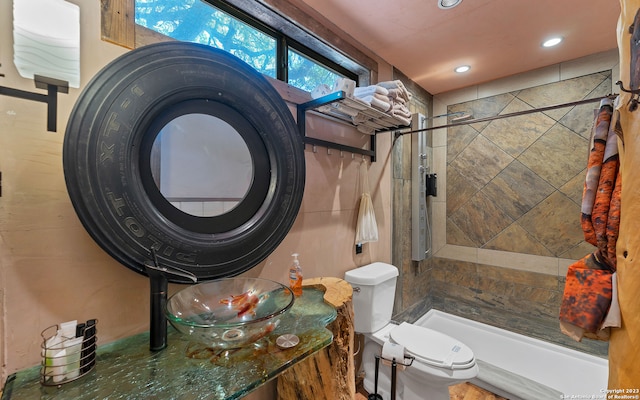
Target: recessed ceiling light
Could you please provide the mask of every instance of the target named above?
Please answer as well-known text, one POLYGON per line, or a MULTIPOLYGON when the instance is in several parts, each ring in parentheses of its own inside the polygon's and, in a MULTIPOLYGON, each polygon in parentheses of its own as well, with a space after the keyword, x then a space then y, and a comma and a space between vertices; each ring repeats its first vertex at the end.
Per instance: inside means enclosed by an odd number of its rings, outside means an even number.
POLYGON ((470 66, 468 65, 464 65, 456 67, 454 71, 458 73, 462 73, 466 72, 470 70, 470 66))
POLYGON ((561 37, 553 37, 543 42, 542 45, 544 47, 552 47, 558 45, 564 39, 561 37))
POLYGON ((438 7, 442 9, 450 9, 458 5, 463 1, 461 0, 438 0, 438 7))

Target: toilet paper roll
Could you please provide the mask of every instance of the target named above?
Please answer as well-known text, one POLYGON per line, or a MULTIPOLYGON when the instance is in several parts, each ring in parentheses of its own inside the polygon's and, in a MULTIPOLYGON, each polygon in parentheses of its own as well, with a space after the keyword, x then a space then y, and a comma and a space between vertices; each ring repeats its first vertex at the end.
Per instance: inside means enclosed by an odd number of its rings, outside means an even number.
POLYGON ((382 353, 381 357, 386 360, 391 361, 395 358, 397 363, 404 363, 404 357, 405 351, 404 346, 394 343, 388 341, 383 344, 382 353))

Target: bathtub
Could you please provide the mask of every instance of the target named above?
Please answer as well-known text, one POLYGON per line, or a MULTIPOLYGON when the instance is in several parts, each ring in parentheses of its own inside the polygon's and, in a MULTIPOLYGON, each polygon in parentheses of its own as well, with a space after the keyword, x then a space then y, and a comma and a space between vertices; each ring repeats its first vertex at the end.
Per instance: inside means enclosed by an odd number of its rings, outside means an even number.
POLYGON ((419 319, 415 324, 442 332, 461 341, 472 349, 478 362, 480 370, 479 375, 471 383, 513 400, 576 398, 604 399, 608 378, 608 360, 536 339, 432 309, 419 319))

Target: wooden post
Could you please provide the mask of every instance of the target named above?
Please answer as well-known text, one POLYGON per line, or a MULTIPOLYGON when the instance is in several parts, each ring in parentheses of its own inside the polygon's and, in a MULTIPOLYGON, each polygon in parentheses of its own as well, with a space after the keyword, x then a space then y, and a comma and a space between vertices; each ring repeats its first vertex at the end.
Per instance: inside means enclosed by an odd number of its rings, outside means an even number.
POLYGON ((352 298, 352 286, 347 282, 338 278, 312 278, 303 280, 303 286, 317 286, 326 291, 324 299, 337 309, 337 319, 327 327, 333 334, 333 341, 329 346, 283 372, 278 378, 277 384, 278 400, 352 400, 356 398, 354 361, 353 357, 354 333, 352 298))
MULTIPOLYGON (((634 96, 627 92, 621 92, 619 98, 620 123, 622 127, 623 140, 620 146, 620 169, 622 186, 619 236, 616 247, 617 255, 617 287, 622 326, 611 330, 609 349, 609 372, 608 389, 619 391, 623 394, 632 394, 637 397, 640 389, 640 363, 636 354, 640 346, 640 303, 637 298, 640 288, 640 238, 637 227, 640 216, 640 177, 637 172, 640 165, 640 110, 631 111, 629 105, 634 96)), ((637 32, 640 27, 634 21, 640 7, 640 0, 620 0, 621 11, 620 20, 617 27, 620 73, 619 78, 628 89, 637 90, 639 64, 637 59, 640 49, 635 48, 637 32)))
POLYGON ((134 0, 101 0, 101 29, 102 39, 109 42, 131 49, 135 47, 135 20, 134 0))

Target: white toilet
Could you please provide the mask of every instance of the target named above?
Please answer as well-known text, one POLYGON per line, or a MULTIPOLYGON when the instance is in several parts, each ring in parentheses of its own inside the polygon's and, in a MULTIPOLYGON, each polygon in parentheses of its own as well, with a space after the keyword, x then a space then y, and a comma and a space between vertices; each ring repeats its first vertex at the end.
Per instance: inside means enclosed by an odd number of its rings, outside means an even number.
MULTIPOLYGON (((404 354, 414 358, 412 364, 403 370, 398 369, 396 376, 396 400, 449 400, 448 386, 473 379, 479 373, 473 353, 470 348, 454 338, 433 330, 403 322, 399 325, 391 322, 398 270, 395 266, 377 262, 345 272, 345 280, 354 287, 353 300, 355 323, 355 331, 365 335, 365 343, 362 355, 363 360, 362 367, 365 372, 364 387, 370 394, 375 392, 375 355, 381 355, 384 343, 389 341, 404 347, 404 354)), ((391 368, 380 361, 377 391, 386 400, 391 399, 391 368)))

